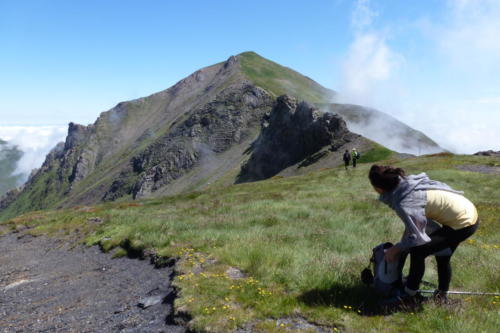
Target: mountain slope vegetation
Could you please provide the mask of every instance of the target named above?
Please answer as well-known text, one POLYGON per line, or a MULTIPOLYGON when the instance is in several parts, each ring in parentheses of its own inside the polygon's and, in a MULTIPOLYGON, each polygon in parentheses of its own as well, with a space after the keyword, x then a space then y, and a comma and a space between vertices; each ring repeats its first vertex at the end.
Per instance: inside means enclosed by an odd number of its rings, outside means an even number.
MULTIPOLYGON (((20 192, 10 193, 8 201, 0 202, 0 219, 10 218, 25 211, 93 204, 105 201, 117 201, 175 194, 204 188, 214 183, 229 185, 246 178, 241 176, 245 166, 255 160, 255 148, 263 130, 279 107, 278 95, 286 94, 297 102, 286 111, 291 114, 303 109, 294 106, 304 102, 322 104, 336 94, 295 71, 261 57, 254 52, 246 52, 219 63, 199 70, 168 89, 140 99, 120 103, 110 110, 101 114, 94 124, 87 126, 70 123, 66 140, 51 151, 41 168, 33 175, 20 192)), ((350 135, 343 120, 335 121, 337 127, 314 125, 326 139, 315 142, 309 139, 307 147, 300 147, 304 151, 290 152, 289 160, 271 173, 265 173, 265 177, 298 175, 341 163, 341 151, 355 147, 363 154, 380 147, 375 143, 359 135, 350 135)), ((284 121, 287 127, 280 129, 284 135, 310 123, 299 117, 293 117, 297 123, 284 121)), ((320 111, 312 105, 307 110, 309 119, 316 124, 320 121, 320 111)), ((284 140, 281 145, 275 147, 277 156, 287 146, 284 140)), ((263 179, 253 176, 244 181, 263 179)))
POLYGON ((282 66, 276 63, 262 57, 254 52, 245 52, 237 56, 240 60, 242 72, 247 78, 258 86, 269 92, 272 96, 277 97, 281 95, 288 94, 294 96, 300 100, 304 100, 313 103, 320 103, 330 100, 335 97, 335 92, 323 87, 311 79, 287 67, 282 66))
MULTIPOLYGON (((96 244, 118 256, 131 251, 152 251, 164 256, 177 258, 176 284, 180 290, 176 305, 177 311, 193 317, 188 326, 194 329, 212 332, 231 332, 237 328, 252 327, 255 331, 270 332, 294 331, 288 323, 290 318, 302 318, 329 331, 358 332, 382 331, 387 332, 467 332, 472 331, 495 332, 500 322, 499 312, 500 299, 492 297, 461 297, 458 305, 441 307, 427 303, 421 311, 400 312, 387 316, 376 314, 376 297, 360 282, 359 273, 368 263, 372 247, 382 242, 398 240, 404 227, 392 211, 380 203, 367 178, 370 163, 361 163, 357 169, 345 171, 342 167, 324 169, 301 176, 283 178, 277 177, 262 181, 229 186, 212 185, 205 190, 160 198, 70 208, 57 211, 35 212, 24 215, 3 224, 3 228, 25 230, 33 234, 47 234, 68 240, 96 244), (242 271, 241 279, 230 278, 228 271, 242 271), (103 223, 88 222, 97 220, 103 223)), ((443 181, 464 192, 478 207, 481 224, 479 231, 458 248, 453 260, 454 274, 451 289, 500 292, 500 282, 496 267, 500 266, 500 251, 498 223, 500 178, 497 174, 464 171, 474 165, 487 171, 500 163, 500 158, 441 154, 401 160, 392 157, 380 163, 403 167, 409 173, 427 172, 431 178, 443 181)), ((433 262, 429 261, 424 280, 435 285, 437 276, 433 262)))

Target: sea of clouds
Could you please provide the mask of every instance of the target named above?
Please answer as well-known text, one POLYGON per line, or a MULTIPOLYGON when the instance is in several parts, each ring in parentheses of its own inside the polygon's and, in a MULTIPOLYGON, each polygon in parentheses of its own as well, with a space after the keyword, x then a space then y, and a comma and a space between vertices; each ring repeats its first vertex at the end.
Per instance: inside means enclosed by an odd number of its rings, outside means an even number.
POLYGON ((64 141, 67 133, 67 126, 0 126, 0 139, 7 141, 9 145, 17 146, 23 153, 23 157, 19 160, 15 174, 21 174, 23 182, 27 179, 33 169, 39 168, 43 163, 47 154, 55 147, 57 143, 64 141))

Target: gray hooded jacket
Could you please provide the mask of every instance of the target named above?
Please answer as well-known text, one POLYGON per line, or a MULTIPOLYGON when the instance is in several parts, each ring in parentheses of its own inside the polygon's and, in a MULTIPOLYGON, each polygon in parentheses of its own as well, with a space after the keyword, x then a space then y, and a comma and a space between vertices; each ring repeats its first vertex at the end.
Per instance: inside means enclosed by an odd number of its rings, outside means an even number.
POLYGON ((410 175, 404 178, 400 176, 400 182, 396 188, 391 192, 384 192, 378 199, 393 209, 405 224, 405 231, 400 242, 395 245, 405 251, 412 247, 422 245, 431 241, 426 232, 431 228, 437 228, 437 223, 425 217, 425 208, 427 201, 426 190, 443 190, 455 193, 462 194, 464 193, 453 189, 446 184, 438 181, 431 180, 425 173, 415 175, 410 175))

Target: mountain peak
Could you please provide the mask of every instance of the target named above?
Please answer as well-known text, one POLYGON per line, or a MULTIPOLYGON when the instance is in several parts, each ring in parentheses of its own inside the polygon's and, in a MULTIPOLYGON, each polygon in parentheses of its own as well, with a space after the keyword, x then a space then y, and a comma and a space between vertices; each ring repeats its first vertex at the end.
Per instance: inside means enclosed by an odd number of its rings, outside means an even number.
POLYGON ((372 149, 373 144, 359 136, 349 134, 342 119, 332 112, 322 114, 316 104, 328 101, 334 93, 298 72, 267 59, 252 51, 248 51, 230 57, 225 61, 200 69, 167 89, 143 98, 119 103, 113 108, 101 114, 94 124, 83 126, 71 123, 66 141, 48 155, 44 164, 28 181, 22 190, 0 203, 0 220, 31 210, 94 204, 102 201, 131 199, 180 193, 189 190, 203 189, 210 184, 228 185, 235 182, 262 179, 276 175, 294 175, 319 167, 332 167, 342 162, 338 150, 355 147, 364 152, 372 149), (269 160, 272 165, 260 166, 263 159, 269 160), (306 101, 317 106, 300 102, 306 101))
POLYGON ((269 92, 275 97, 287 94, 294 96, 301 100, 306 100, 312 103, 322 103, 330 101, 336 93, 320 85, 308 77, 301 74, 289 68, 267 59, 252 51, 248 51, 236 55, 240 62, 241 69, 244 75, 253 83, 269 92))

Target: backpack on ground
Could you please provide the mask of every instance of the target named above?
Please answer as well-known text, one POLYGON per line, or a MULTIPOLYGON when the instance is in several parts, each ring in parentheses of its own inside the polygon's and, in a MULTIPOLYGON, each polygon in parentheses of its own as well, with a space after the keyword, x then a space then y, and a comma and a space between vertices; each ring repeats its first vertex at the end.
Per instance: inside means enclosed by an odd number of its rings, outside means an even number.
POLYGON ((391 242, 385 242, 373 248, 373 253, 370 261, 370 265, 361 272, 361 281, 374 289, 376 293, 383 297, 388 298, 396 296, 401 290, 403 285, 402 280, 402 269, 404 265, 404 260, 406 256, 402 256, 400 260, 392 263, 388 262, 384 259, 385 250, 393 246, 391 242))

